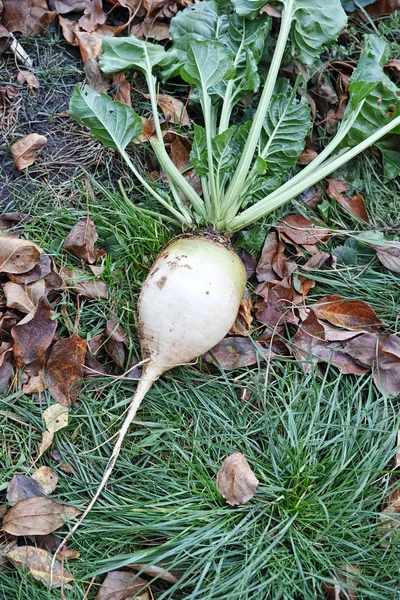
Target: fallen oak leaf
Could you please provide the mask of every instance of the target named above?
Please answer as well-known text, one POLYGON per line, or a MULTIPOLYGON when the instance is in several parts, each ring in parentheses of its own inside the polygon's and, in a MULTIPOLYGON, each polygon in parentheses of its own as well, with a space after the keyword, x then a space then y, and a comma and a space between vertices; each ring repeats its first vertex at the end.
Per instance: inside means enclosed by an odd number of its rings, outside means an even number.
POLYGON ((11 151, 16 168, 21 171, 35 163, 36 151, 44 147, 47 143, 47 138, 44 136, 36 133, 32 133, 25 136, 16 142, 11 147, 11 151))
POLYGON ((0 272, 17 274, 25 273, 33 269, 40 259, 40 249, 32 242, 7 236, 0 236, 0 272))
POLYGON ((10 550, 6 553, 6 557, 13 563, 16 568, 23 571, 29 571, 33 578, 47 585, 51 585, 55 588, 63 587, 67 583, 74 579, 71 575, 57 559, 52 567, 53 556, 50 553, 42 549, 31 546, 20 546, 10 550))
POLYGON ((26 35, 30 36, 39 34, 43 29, 48 26, 57 14, 48 10, 48 6, 46 0, 8 0, 4 4, 2 15, 2 23, 9 32, 20 32, 26 35))
POLYGON ((14 505, 6 514, 3 519, 2 530, 11 535, 19 536, 40 535, 45 535, 58 529, 64 525, 66 521, 73 519, 80 515, 81 511, 73 506, 58 503, 52 499, 45 496, 37 496, 21 500, 14 505))
POLYGON ((83 369, 86 353, 86 340, 82 338, 75 332, 73 335, 68 338, 60 340, 53 345, 46 367, 45 378, 47 388, 52 397, 59 403, 67 407, 70 402, 73 407, 77 399, 82 383, 83 369))
POLYGON ((68 234, 64 242, 63 248, 78 258, 90 263, 94 263, 97 259, 101 251, 95 248, 94 245, 98 239, 98 235, 94 223, 89 216, 87 219, 79 221, 71 230, 68 234))
POLYGON ((259 483, 245 457, 241 452, 235 452, 224 460, 217 474, 216 483, 217 489, 230 505, 241 505, 246 503, 253 498, 259 483))
POLYGON ((349 329, 362 329, 366 327, 379 327, 387 325, 380 320, 370 305, 363 301, 359 300, 347 300, 338 295, 331 295, 321 299, 317 304, 310 307, 314 314, 319 318, 330 322, 331 324, 349 329))
POLYGON ((130 571, 118 571, 120 570, 108 573, 100 588, 95 600, 116 600, 141 599, 151 599, 146 590, 142 596, 142 591, 149 585, 144 579, 133 575, 130 571), (139 591, 141 595, 138 595, 139 591))
POLYGON ((13 355, 18 365, 28 364, 43 356, 45 352, 52 342, 57 326, 57 320, 52 318, 54 312, 46 297, 44 295, 39 301, 36 309, 34 313, 29 314, 10 330, 14 341, 13 355))

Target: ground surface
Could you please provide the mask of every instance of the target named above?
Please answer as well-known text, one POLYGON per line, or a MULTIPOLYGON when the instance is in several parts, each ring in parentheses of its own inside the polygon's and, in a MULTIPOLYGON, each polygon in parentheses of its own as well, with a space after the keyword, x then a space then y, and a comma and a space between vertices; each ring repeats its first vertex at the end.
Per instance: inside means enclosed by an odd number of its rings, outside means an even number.
MULTIPOLYGON (((104 573, 136 562, 163 566, 183 578, 173 585, 157 580, 151 584, 152 597, 194 600, 301 599, 321 598, 320 582, 349 567, 360 570, 357 595, 343 597, 396 600, 399 586, 397 537, 383 540, 379 517, 395 479, 392 471, 398 426, 398 401, 378 393, 369 375, 341 377, 333 366, 306 375, 298 362, 283 358, 268 365, 211 375, 197 368, 180 369, 166 375, 151 391, 123 447, 111 483, 69 546, 81 553, 81 558, 66 565, 76 578, 64 595, 70 600, 96 597, 104 573), (261 484, 254 502, 242 507, 229 508, 215 488, 215 475, 224 457, 236 450, 243 451, 261 484), (252 394, 247 403, 240 400, 244 389, 252 394)), ((26 235, 58 260, 58 264, 70 264, 61 247, 71 227, 90 210, 106 255, 103 277, 111 291, 109 301, 82 301, 79 334, 89 340, 104 330, 106 320, 115 315, 128 333, 130 355, 139 357, 135 327, 135 305, 139 288, 154 258, 171 233, 163 226, 124 208, 114 186, 124 169, 111 151, 107 151, 62 113, 67 109, 73 84, 84 79, 79 55, 61 39, 54 26, 41 35, 21 42, 34 59, 40 87, 35 93, 18 90, 0 146, 2 171, 0 198, 4 210, 21 210, 31 216, 24 226, 26 235), (15 138, 33 131, 47 136, 49 142, 27 174, 16 171, 8 149, 15 138), (84 179, 94 175, 93 195, 86 194, 84 179)), ((35 466, 49 465, 59 474, 54 500, 84 507, 98 485, 112 447, 112 441, 136 382, 106 377, 85 382, 68 427, 57 434, 54 446, 35 466)), ((30 474, 43 430, 42 411, 52 402, 48 394, 22 395, 18 373, 0 403, 2 473, 0 477, 1 501, 14 472, 30 474)), ((319 275, 310 299, 335 293, 369 302, 388 325, 387 332, 397 333, 400 310, 399 277, 374 265, 351 265, 319 275)), ((400 205, 398 179, 385 185, 378 155, 367 153, 339 174, 364 198, 372 222, 368 227, 357 223, 339 209, 333 207, 328 217, 336 227, 350 229, 382 229, 389 235, 396 235, 400 205)), ((0 597, 8 600, 60 598, 60 591, 45 588, 16 569, 0 570, 0 597)), ((61 334, 70 331, 77 314, 76 296, 72 293, 57 308, 61 334)), ((400 42, 400 15, 378 23, 394 46, 400 42)), ((17 71, 9 55, 0 57, 1 86, 17 71)), ((370 31, 373 25, 366 23, 357 35, 370 31)), ((134 149, 135 160, 140 164, 143 155, 134 149)))

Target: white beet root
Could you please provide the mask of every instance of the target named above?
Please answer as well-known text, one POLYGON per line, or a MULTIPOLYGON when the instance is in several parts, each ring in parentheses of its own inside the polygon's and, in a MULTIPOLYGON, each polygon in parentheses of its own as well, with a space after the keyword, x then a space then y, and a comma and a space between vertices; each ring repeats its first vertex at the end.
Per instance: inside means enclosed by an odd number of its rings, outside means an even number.
POLYGON ((154 263, 142 288, 138 304, 138 327, 142 356, 145 361, 143 371, 100 485, 85 511, 63 541, 56 553, 60 551, 90 511, 100 495, 110 476, 125 436, 143 399, 156 379, 166 371, 178 365, 188 364, 211 349, 224 338, 235 321, 246 284, 246 273, 243 263, 230 247, 206 237, 187 235, 171 241, 161 252, 154 263))

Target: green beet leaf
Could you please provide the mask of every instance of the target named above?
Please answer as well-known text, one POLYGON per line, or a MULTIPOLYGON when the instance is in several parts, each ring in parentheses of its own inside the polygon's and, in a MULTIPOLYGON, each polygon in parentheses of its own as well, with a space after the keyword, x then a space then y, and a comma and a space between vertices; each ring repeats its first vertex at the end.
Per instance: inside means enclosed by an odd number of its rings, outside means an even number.
POLYGON ((272 173, 282 174, 295 165, 300 154, 304 148, 305 138, 310 130, 312 124, 310 108, 305 98, 297 99, 295 92, 290 86, 288 80, 279 80, 277 88, 278 92, 272 98, 261 137, 260 153, 272 173))
POLYGON ((235 73, 233 62, 233 57, 228 51, 222 43, 213 41, 200 41, 192 39, 190 45, 187 55, 187 61, 184 67, 181 68, 181 76, 187 82, 201 88, 203 92, 207 93, 209 89, 217 85, 223 80, 231 79, 235 73))
POLYGON ((70 114, 76 121, 89 128, 93 135, 107 147, 123 151, 130 142, 142 132, 142 121, 132 108, 118 101, 113 101, 110 97, 105 94, 100 94, 86 84, 82 89, 78 83, 74 89, 70 103, 70 114))
POLYGON ((153 67, 160 64, 165 58, 165 51, 162 46, 139 40, 133 36, 128 37, 118 38, 105 37, 102 45, 103 53, 99 58, 99 64, 102 71, 108 74, 130 69, 134 69, 139 70, 145 73, 149 73, 153 67))

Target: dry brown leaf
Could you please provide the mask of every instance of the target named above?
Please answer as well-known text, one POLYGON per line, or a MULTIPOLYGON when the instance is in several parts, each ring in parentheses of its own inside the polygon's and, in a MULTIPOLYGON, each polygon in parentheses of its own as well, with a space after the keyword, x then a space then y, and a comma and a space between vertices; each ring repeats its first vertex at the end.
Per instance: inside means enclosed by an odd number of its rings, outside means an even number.
POLYGON ((96 57, 91 57, 85 62, 83 67, 85 74, 87 84, 100 93, 106 92, 110 86, 110 79, 101 71, 96 57))
POLYGON ((388 68, 395 70, 397 75, 400 75, 400 59, 391 59, 393 60, 389 60, 386 64, 385 67, 388 68))
POLYGON ((60 14, 66 14, 70 12, 79 12, 84 11, 87 7, 90 0, 48 0, 49 8, 54 11, 60 14))
POLYGON ((387 325, 379 319, 370 305, 363 301, 359 300, 346 300, 338 295, 333 295, 322 298, 317 304, 312 306, 311 309, 318 318, 325 320, 336 326, 343 327, 349 329, 359 329, 384 326, 387 325))
POLYGON ((36 133, 32 133, 25 136, 16 142, 11 147, 11 151, 16 168, 21 171, 30 166, 35 162, 35 155, 36 151, 44 147, 47 143, 47 138, 44 136, 36 133))
POLYGON ((40 84, 38 80, 34 74, 32 72, 24 70, 19 70, 17 78, 17 82, 21 85, 22 85, 27 82, 28 87, 31 92, 39 88, 40 84))
POLYGON ((33 472, 32 479, 39 483, 42 488, 47 495, 53 493, 57 485, 58 481, 58 477, 55 471, 51 468, 47 466, 43 466, 33 472))
POLYGON ((39 260, 34 267, 30 270, 26 272, 19 274, 9 273, 9 279, 15 283, 26 285, 34 282, 40 279, 47 277, 51 274, 54 269, 53 261, 48 255, 43 252, 40 255, 39 260))
POLYGON ((40 256, 40 249, 33 243, 28 241, 7 236, 0 236, 0 272, 18 274, 25 273, 33 268, 39 262, 40 256))
POLYGON ((355 194, 352 199, 349 198, 343 194, 348 191, 348 187, 343 180, 335 178, 327 179, 328 184, 328 188, 327 192, 330 196, 335 198, 339 204, 357 218, 365 222, 370 223, 370 220, 362 196, 359 194, 355 194))
POLYGON ((41 443, 39 447, 39 453, 37 458, 40 458, 44 453, 51 445, 53 443, 54 435, 54 434, 46 430, 47 431, 44 431, 42 435, 42 439, 41 443))
POLYGON ((145 39, 150 38, 159 41, 170 39, 169 24, 159 20, 155 20, 152 18, 147 18, 147 16, 144 20, 137 24, 132 27, 131 34, 135 35, 139 39, 145 39))
POLYGON ((132 106, 131 97, 131 87, 125 76, 123 72, 113 74, 112 84, 116 87, 117 91, 116 95, 115 95, 114 99, 123 103, 129 106, 132 106))
POLYGON ((86 31, 90 33, 95 31, 99 25, 103 25, 106 21, 107 17, 106 13, 103 10, 102 4, 102 0, 90 0, 87 5, 85 9, 84 14, 79 20, 79 26, 86 31))
POLYGON ((304 166, 309 164, 319 155, 316 151, 309 148, 304 150, 303 150, 299 156, 298 160, 298 164, 302 166, 304 166))
POLYGON ((66 521, 73 519, 82 513, 81 511, 72 506, 61 504, 45 496, 38 496, 21 500, 10 509, 3 518, 2 530, 12 535, 18 536, 39 535, 45 535, 54 531, 63 526, 66 521))
POLYGON ((77 399, 82 384, 83 370, 86 352, 86 340, 82 338, 75 332, 73 335, 68 338, 59 340, 52 348, 46 367, 45 377, 47 388, 52 397, 59 403, 65 406, 74 405, 77 399))
POLYGON ((165 581, 172 584, 177 583, 178 579, 175 575, 159 566, 141 563, 133 563, 125 566, 136 571, 140 571, 146 574, 151 577, 156 577, 165 581))
POLYGON ((186 168, 190 165, 190 146, 186 145, 183 140, 177 137, 170 146, 170 157, 173 162, 177 168, 181 171, 186 168))
POLYGON ((5 360, 0 367, 0 392, 2 392, 6 389, 9 384, 9 382, 13 373, 13 367, 10 361, 11 360, 5 360))
POLYGON ((57 327, 57 320, 51 318, 54 312, 46 297, 42 297, 39 301, 36 309, 33 314, 28 314, 25 318, 12 328, 11 333, 14 340, 14 347, 13 351, 15 359, 19 365, 30 363, 37 359, 42 357, 52 341, 57 327))
POLYGON ((257 264, 256 271, 257 280, 260 282, 273 281, 277 279, 277 275, 273 269, 272 263, 278 252, 279 244, 278 237, 275 231, 273 231, 267 235, 262 250, 260 258, 257 264))
POLYGON ((108 289, 106 284, 102 281, 91 278, 89 279, 86 273, 80 269, 74 269, 64 268, 61 273, 65 286, 71 289, 76 293, 84 296, 90 299, 108 299, 108 289))
POLYGON ((83 62, 86 62, 90 58, 98 56, 102 50, 102 42, 105 37, 109 36, 113 36, 119 33, 126 26, 116 27, 112 27, 105 25, 101 25, 92 33, 80 30, 78 23, 59 16, 59 20, 63 33, 64 37, 68 43, 75 46, 79 46, 80 51, 83 62))
POLYGON ((235 452, 224 460, 218 472, 216 480, 216 485, 218 490, 230 505, 241 505, 246 503, 253 498, 259 483, 248 463, 244 455, 240 452, 235 452))
POLYGON ((28 395, 36 393, 42 393, 45 389, 45 384, 43 374, 41 371, 39 374, 34 376, 30 377, 28 382, 22 386, 22 390, 23 394, 28 395))
POLYGON ((332 579, 337 581, 337 583, 323 583, 323 589, 324 593, 328 600, 341 600, 345 598, 349 600, 357 600, 357 594, 356 590, 358 583, 357 576, 361 573, 359 568, 346 564, 339 567, 338 572, 332 579))
POLYGON ((89 216, 87 219, 79 221, 71 230, 68 234, 63 245, 64 250, 69 252, 79 259, 92 263, 96 261, 100 253, 94 246, 98 238, 98 235, 94 223, 89 216))
POLYGON ((102 584, 96 597, 96 600, 116 600, 141 599, 150 598, 147 591, 140 591, 148 585, 147 582, 139 577, 135 576, 130 571, 113 571, 108 573, 102 584), (140 596, 137 595, 140 592, 140 596))
POLYGON ((254 276, 256 272, 257 260, 255 257, 245 250, 240 249, 236 251, 238 255, 242 261, 246 269, 247 279, 249 279, 254 276))
POLYGON ((51 583, 52 587, 57 588, 63 587, 67 583, 73 580, 72 576, 57 559, 54 564, 53 570, 51 573, 52 561, 52 555, 44 550, 31 546, 21 546, 12 549, 6 553, 7 558, 21 571, 29 571, 33 578, 47 585, 51 583))
POLYGON ((10 505, 14 505, 18 502, 27 498, 45 496, 46 492, 40 483, 41 482, 36 481, 30 477, 25 475, 16 473, 13 476, 7 488, 7 500, 10 505))
POLYGON ((190 128, 191 126, 190 118, 184 105, 181 101, 176 98, 172 96, 158 94, 157 98, 157 102, 162 111, 167 122, 170 122, 176 125, 179 124, 190 128))
POLYGON ((41 298, 46 295, 46 283, 44 279, 40 279, 26 286, 22 286, 11 281, 8 282, 3 285, 3 291, 6 298, 6 305, 7 307, 16 309, 24 313, 32 313, 36 308, 41 298))
POLYGON ((384 393, 391 395, 398 395, 400 392, 400 338, 392 334, 364 334, 348 342, 345 348, 346 352, 362 365, 373 369, 373 376, 374 382, 378 389, 384 393))
POLYGON ((204 360, 211 364, 217 364, 223 369, 230 370, 253 365, 258 362, 260 352, 263 353, 263 350, 261 346, 247 337, 235 336, 225 338, 204 355, 204 360))
POLYGON ((392 242, 393 243, 388 242, 383 246, 375 246, 377 258, 381 263, 383 265, 390 270, 396 273, 400 273, 400 243, 392 242))
POLYGON ((104 346, 107 353, 119 367, 124 368, 127 362, 129 342, 122 327, 119 323, 116 318, 112 317, 106 321, 106 330, 105 334, 107 339, 104 346))
POLYGON ((368 13, 375 18, 388 14, 392 13, 397 10, 400 10, 400 0, 376 0, 373 4, 366 7, 368 13))
POLYGON ((253 314, 252 316, 253 307, 252 296, 246 289, 244 295, 241 301, 238 314, 234 324, 228 334, 233 336, 237 335, 242 336, 248 336, 251 331, 251 325, 253 321, 253 314))
POLYGON ((282 225, 278 226, 277 229, 282 232, 291 240, 296 244, 305 245, 313 245, 327 240, 330 236, 331 232, 330 230, 313 223, 300 214, 294 214, 284 217, 281 221, 282 225))
POLYGON ((57 13, 48 11, 48 6, 46 0, 8 0, 4 5, 2 15, 2 23, 7 30, 11 32, 20 32, 26 35, 36 35, 40 33, 42 29, 49 25, 57 13))

